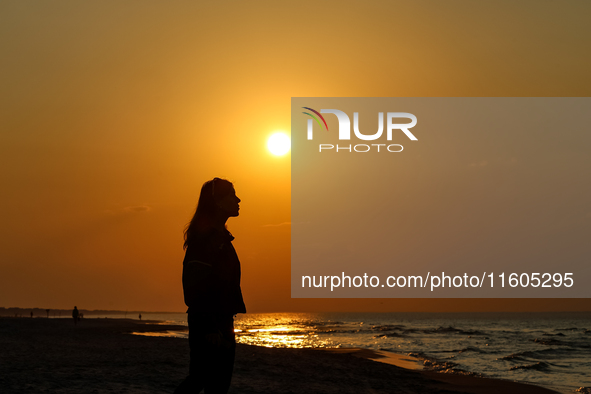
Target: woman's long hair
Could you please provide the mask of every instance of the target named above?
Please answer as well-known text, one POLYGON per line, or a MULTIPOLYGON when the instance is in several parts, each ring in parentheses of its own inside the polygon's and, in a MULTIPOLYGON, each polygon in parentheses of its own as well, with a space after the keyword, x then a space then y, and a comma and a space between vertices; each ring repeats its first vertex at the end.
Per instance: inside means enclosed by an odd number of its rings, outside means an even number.
POLYGON ((184 249, 186 249, 196 235, 205 233, 211 229, 213 225, 214 219, 219 210, 216 203, 219 201, 233 190, 233 184, 228 180, 217 177, 204 183, 201 189, 200 195, 195 213, 193 217, 186 227, 184 233, 184 249))

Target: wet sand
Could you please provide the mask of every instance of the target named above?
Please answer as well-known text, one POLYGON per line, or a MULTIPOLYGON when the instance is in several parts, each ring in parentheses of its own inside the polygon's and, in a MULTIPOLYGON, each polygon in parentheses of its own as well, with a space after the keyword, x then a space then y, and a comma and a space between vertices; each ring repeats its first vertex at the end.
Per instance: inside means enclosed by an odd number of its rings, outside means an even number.
MULTIPOLYGON (((160 325, 123 319, 84 319, 76 327, 71 319, 21 318, 0 318, 0 388, 3 393, 171 393, 188 372, 189 352, 187 339, 128 335, 133 332, 180 330, 186 327, 160 325)), ((543 388, 500 380, 420 371, 409 369, 416 365, 411 359, 385 352, 375 352, 358 349, 280 349, 259 347, 239 344, 232 386, 230 393, 276 393, 433 393, 437 394, 470 393, 477 394, 500 393, 541 394, 555 392, 543 388), (371 359, 380 359, 388 362, 377 362, 371 359)))

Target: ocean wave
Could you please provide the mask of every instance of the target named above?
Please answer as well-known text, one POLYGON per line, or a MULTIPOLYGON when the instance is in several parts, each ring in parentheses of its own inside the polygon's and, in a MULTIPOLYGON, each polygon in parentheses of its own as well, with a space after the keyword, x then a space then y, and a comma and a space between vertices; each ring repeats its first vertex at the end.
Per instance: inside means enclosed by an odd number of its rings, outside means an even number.
POLYGON ((454 367, 458 365, 458 364, 448 361, 442 361, 428 355, 422 352, 415 352, 406 354, 409 356, 423 361, 424 368, 437 370, 442 369, 449 369, 454 367))
POLYGON ((468 346, 468 347, 460 349, 446 350, 441 350, 438 352, 443 353, 461 353, 472 352, 484 354, 490 352, 486 351, 474 346, 468 346))
POLYGON ((484 351, 476 347, 469 346, 469 347, 461 349, 456 352, 460 353, 471 352, 482 353, 486 353, 486 351, 484 351))
POLYGON ((474 372, 464 370, 456 367, 460 364, 449 361, 443 361, 427 355, 421 352, 416 353, 412 352, 406 355, 423 361, 423 367, 428 370, 440 373, 454 374, 458 374, 472 376, 483 376, 482 374, 474 372))
POLYGON ((402 325, 375 325, 371 327, 372 330, 379 331, 383 331, 400 330, 404 330, 406 326, 402 325))
POLYGON ((523 362, 527 361, 524 357, 520 356, 522 355, 518 353, 516 354, 510 354, 510 355, 495 359, 497 360, 501 360, 519 362, 523 362))
POLYGON ((501 357, 495 360, 500 360, 520 362, 531 362, 531 359, 544 360, 554 357, 561 354, 565 353, 564 349, 547 348, 547 349, 538 350, 534 351, 525 351, 513 353, 507 356, 501 357))
POLYGON ((550 365, 547 363, 543 362, 539 362, 534 364, 521 366, 517 366, 509 368, 510 371, 515 370, 530 370, 543 371, 545 372, 550 370, 550 365))
POLYGON ((406 338, 407 336, 403 334, 393 333, 389 333, 387 334, 382 334, 376 335, 372 338, 378 338, 382 337, 387 338, 393 337, 402 338, 406 338))
POLYGON ((532 340, 533 342, 538 343, 544 345, 550 346, 559 345, 564 345, 564 342, 554 339, 542 339, 536 338, 532 340))
POLYGON ((488 335, 482 331, 476 330, 464 330, 457 328, 451 326, 445 327, 440 326, 440 327, 433 329, 427 329, 421 330, 422 333, 429 334, 442 334, 455 333, 465 335, 488 335))

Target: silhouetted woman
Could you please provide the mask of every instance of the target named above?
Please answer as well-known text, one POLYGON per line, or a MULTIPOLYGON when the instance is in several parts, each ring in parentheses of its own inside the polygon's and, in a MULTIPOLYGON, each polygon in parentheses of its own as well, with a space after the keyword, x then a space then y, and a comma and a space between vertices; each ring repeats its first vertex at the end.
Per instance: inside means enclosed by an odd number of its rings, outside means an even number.
POLYGON ((234 238, 225 227, 228 218, 239 216, 239 200, 231 182, 224 179, 216 178, 203 184, 195 214, 186 229, 184 247, 186 252, 183 264, 183 286, 185 303, 189 307, 188 311, 190 358, 190 368, 189 375, 176 390, 174 394, 187 393, 198 393, 204 388, 206 394, 217 393, 227 393, 230 386, 236 347, 233 323, 234 314, 246 312, 240 286, 241 269, 239 260, 231 242, 234 238))

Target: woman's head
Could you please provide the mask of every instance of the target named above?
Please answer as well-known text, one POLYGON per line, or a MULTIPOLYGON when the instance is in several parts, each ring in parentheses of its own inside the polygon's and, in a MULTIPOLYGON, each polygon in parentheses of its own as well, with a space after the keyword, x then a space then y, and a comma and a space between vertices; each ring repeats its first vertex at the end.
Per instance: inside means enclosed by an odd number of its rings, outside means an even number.
POLYGON ((201 189, 197 207, 195 214, 185 230, 185 240, 184 247, 186 248, 192 237, 198 233, 208 231, 212 228, 219 226, 223 226, 228 218, 239 215, 239 205, 240 199, 236 196, 233 184, 229 181, 218 177, 204 183, 201 189))

